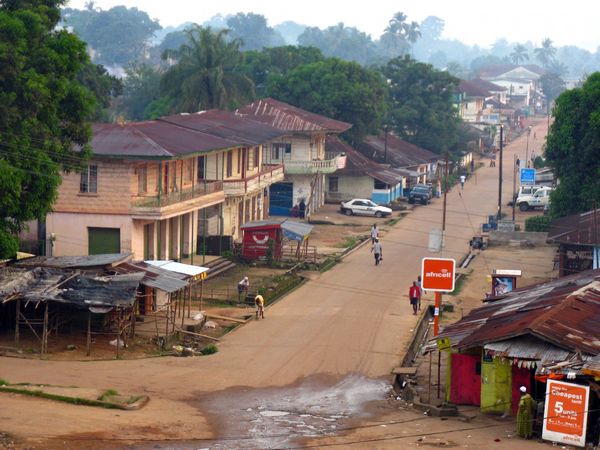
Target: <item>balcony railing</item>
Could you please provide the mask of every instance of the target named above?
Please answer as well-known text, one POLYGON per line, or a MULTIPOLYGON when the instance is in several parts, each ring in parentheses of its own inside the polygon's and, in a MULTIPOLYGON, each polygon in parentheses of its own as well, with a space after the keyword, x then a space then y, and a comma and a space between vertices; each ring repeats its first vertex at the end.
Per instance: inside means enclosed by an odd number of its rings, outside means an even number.
POLYGON ((285 172, 289 174, 314 174, 318 172, 325 174, 332 173, 345 167, 346 161, 346 155, 337 155, 332 158, 324 160, 313 160, 309 161, 297 160, 290 160, 284 161, 285 172))
POLYGON ((150 196, 137 196, 132 202, 132 206, 135 208, 159 208, 173 205, 202 197, 207 195, 216 193, 223 190, 223 181, 208 181, 206 182, 200 182, 192 187, 183 190, 171 192, 167 194, 154 195, 150 196))
POLYGON ((223 184, 225 193, 227 195, 242 195, 246 193, 258 191, 284 179, 284 168, 282 164, 276 165, 263 165, 261 173, 239 180, 224 180, 223 184))

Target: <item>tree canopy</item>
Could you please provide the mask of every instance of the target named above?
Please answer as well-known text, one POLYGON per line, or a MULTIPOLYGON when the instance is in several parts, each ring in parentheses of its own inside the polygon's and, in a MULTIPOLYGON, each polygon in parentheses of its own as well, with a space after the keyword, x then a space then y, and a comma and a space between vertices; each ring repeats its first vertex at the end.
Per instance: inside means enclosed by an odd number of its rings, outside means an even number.
POLYGON ((252 13, 245 14, 239 13, 227 19, 227 26, 230 30, 230 39, 240 39, 242 43, 241 50, 259 50, 265 47, 274 47, 284 45, 285 41, 279 32, 268 26, 266 18, 264 16, 252 13))
POLYGON ((0 2, 0 121, 0 231, 0 258, 14 256, 18 246, 17 235, 29 220, 45 218, 57 196, 61 169, 72 170, 80 166, 88 152, 86 145, 92 133, 87 122, 94 109, 94 97, 78 80, 78 76, 89 61, 84 43, 67 31, 57 29, 62 0, 29 0, 21 1, 0 2), (83 152, 73 152, 73 143, 83 146, 83 152))
POLYGON ((565 91, 558 97, 553 113, 555 118, 548 136, 545 152, 546 161, 553 169, 555 175, 560 179, 560 183, 552 195, 551 211, 554 216, 563 216, 590 210, 600 198, 600 74, 596 72, 587 79, 582 88, 565 91))
POLYGON ((141 57, 155 31, 162 29, 157 21, 150 19, 147 13, 136 8, 127 8, 123 6, 116 6, 108 10, 96 9, 92 1, 86 9, 80 10, 69 8, 63 9, 63 21, 66 26, 72 27, 74 32, 93 48, 93 61, 109 66, 117 65, 123 66, 141 57))
POLYGON ((165 73, 161 80, 161 90, 164 95, 173 99, 173 112, 195 112, 199 110, 214 108, 226 109, 235 107, 254 99, 254 86, 252 80, 238 70, 242 57, 240 50, 241 42, 237 39, 227 40, 228 30, 213 31, 210 27, 204 28, 196 25, 185 31, 188 36, 188 42, 175 50, 166 50, 162 57, 175 63, 165 73))
POLYGON ((299 66, 284 75, 275 76, 269 79, 268 95, 307 110, 353 124, 346 136, 351 143, 358 144, 364 135, 377 131, 381 125, 387 102, 387 94, 384 80, 377 71, 365 68, 356 63, 348 62, 335 58, 330 58, 326 60, 299 66))
POLYGON ((458 79, 447 72, 438 71, 430 65, 418 62, 407 56, 391 60, 382 70, 385 77, 388 81, 391 105, 388 119, 389 123, 400 137, 410 142, 437 153, 441 153, 443 148, 452 149, 458 141, 460 121, 454 102, 454 97, 458 84, 458 79))

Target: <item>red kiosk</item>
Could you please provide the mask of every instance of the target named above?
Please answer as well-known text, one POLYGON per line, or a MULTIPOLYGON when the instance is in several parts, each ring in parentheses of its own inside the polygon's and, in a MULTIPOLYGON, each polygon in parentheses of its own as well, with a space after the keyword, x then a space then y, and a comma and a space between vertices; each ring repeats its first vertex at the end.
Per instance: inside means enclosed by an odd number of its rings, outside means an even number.
POLYGON ((273 260, 280 260, 282 256, 283 244, 283 238, 298 241, 297 257, 300 255, 301 244, 306 245, 313 226, 300 222, 296 222, 286 218, 275 218, 259 221, 249 222, 241 226, 243 234, 242 245, 242 258, 246 260, 254 260, 262 258, 266 258, 270 246, 272 246, 273 256, 273 260))

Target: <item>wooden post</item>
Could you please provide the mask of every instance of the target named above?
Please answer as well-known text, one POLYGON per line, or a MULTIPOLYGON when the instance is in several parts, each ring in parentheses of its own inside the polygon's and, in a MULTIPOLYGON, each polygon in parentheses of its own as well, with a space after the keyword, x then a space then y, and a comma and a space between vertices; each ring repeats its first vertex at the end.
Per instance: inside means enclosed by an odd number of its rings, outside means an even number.
POLYGON ((116 355, 117 360, 120 356, 120 343, 121 325, 121 321, 120 312, 117 308, 116 310, 117 316, 117 326, 116 355))
POLYGON ((187 295, 187 287, 182 290, 181 292, 181 289, 179 295, 183 301, 183 308, 181 308, 181 326, 182 330, 184 326, 185 314, 185 310, 187 295))
POLYGON ((166 324, 165 333, 165 339, 166 339, 169 333, 169 318, 171 310, 171 294, 169 294, 168 299, 168 303, 166 308, 165 309, 166 324))
POLYGON ((428 386, 428 402, 430 405, 431 401, 431 395, 432 375, 432 355, 433 351, 432 351, 430 352, 429 353, 429 368, 428 377, 429 381, 428 386))
POLYGON ((437 377, 437 397, 439 400, 440 396, 440 391, 441 387, 440 383, 441 373, 441 350, 439 350, 438 353, 438 358, 437 377))
POLYGON ((42 349, 41 354, 43 355, 47 353, 47 346, 48 324, 48 306, 49 302, 47 301, 46 300, 44 315, 43 327, 42 340, 42 349))
POLYGON ((92 314, 91 311, 88 311, 87 335, 86 338, 86 355, 90 357, 91 351, 91 318, 92 314))
POLYGON ((191 312, 192 294, 192 286, 190 286, 187 291, 188 299, 188 318, 192 317, 191 316, 191 312))
POLYGON ((15 332, 15 346, 19 348, 20 338, 20 327, 19 329, 20 323, 19 325, 20 319, 20 315, 21 299, 17 297, 16 304, 16 311, 15 332))
POLYGON ((199 308, 199 312, 202 311, 203 292, 203 286, 204 280, 201 280, 200 287, 200 295, 199 308))

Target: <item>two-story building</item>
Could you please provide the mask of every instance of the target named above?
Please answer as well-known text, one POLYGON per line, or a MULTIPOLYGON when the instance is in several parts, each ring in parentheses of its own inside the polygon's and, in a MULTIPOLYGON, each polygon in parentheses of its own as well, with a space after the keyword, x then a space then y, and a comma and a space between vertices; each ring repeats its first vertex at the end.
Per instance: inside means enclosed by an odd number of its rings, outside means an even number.
MULTIPOLYGON (((251 145, 247 137, 242 138, 233 131, 229 137, 224 137, 219 121, 213 118, 212 125, 201 130, 175 124, 176 118, 121 124, 97 124, 93 126, 92 159, 82 173, 65 173, 53 211, 46 218, 46 233, 52 244, 52 254, 56 256, 132 252, 135 259, 180 259, 198 251, 199 236, 210 234, 238 236, 241 225, 248 221, 267 217, 268 185, 283 179, 283 166, 263 165, 261 145, 251 145)), ((264 128, 265 139, 277 131, 264 128)), ((256 129, 256 124, 251 122, 251 128, 256 129)))
POLYGON ((270 150, 266 152, 265 159, 272 164, 284 164, 285 178, 282 182, 273 184, 270 189, 270 214, 287 216, 302 203, 306 206, 306 214, 317 211, 325 202, 325 176, 344 166, 346 157, 339 155, 327 155, 325 149, 325 139, 328 134, 339 134, 349 129, 352 125, 303 110, 271 98, 265 98, 238 109, 237 114, 284 131, 285 135, 272 142, 270 150))
POLYGON ((513 108, 518 109, 524 109, 533 108, 537 101, 539 79, 544 72, 542 68, 536 65, 498 64, 484 67, 480 69, 480 78, 506 88, 506 93, 508 101, 513 108))
MULTIPOLYGON (((236 148, 229 149, 224 154, 224 161, 221 167, 225 199, 222 216, 224 233, 237 239, 241 237, 241 225, 250 221, 267 219, 269 211, 269 186, 284 180, 284 169, 281 161, 273 161, 270 156, 272 142, 278 142, 286 133, 280 129, 248 119, 234 113, 214 109, 190 114, 181 114, 160 118, 161 121, 236 142, 236 148)), ((207 233, 214 235, 218 227, 216 223, 220 216, 217 210, 208 211, 206 223, 207 233)))
POLYGON ((406 179, 405 188, 411 189, 414 184, 420 183, 422 184, 432 181, 435 176, 437 168, 437 163, 440 156, 430 151, 408 142, 388 132, 387 136, 383 135, 375 136, 367 136, 358 147, 357 150, 365 156, 375 162, 383 164, 387 164, 396 169, 403 169, 406 173, 406 179))

